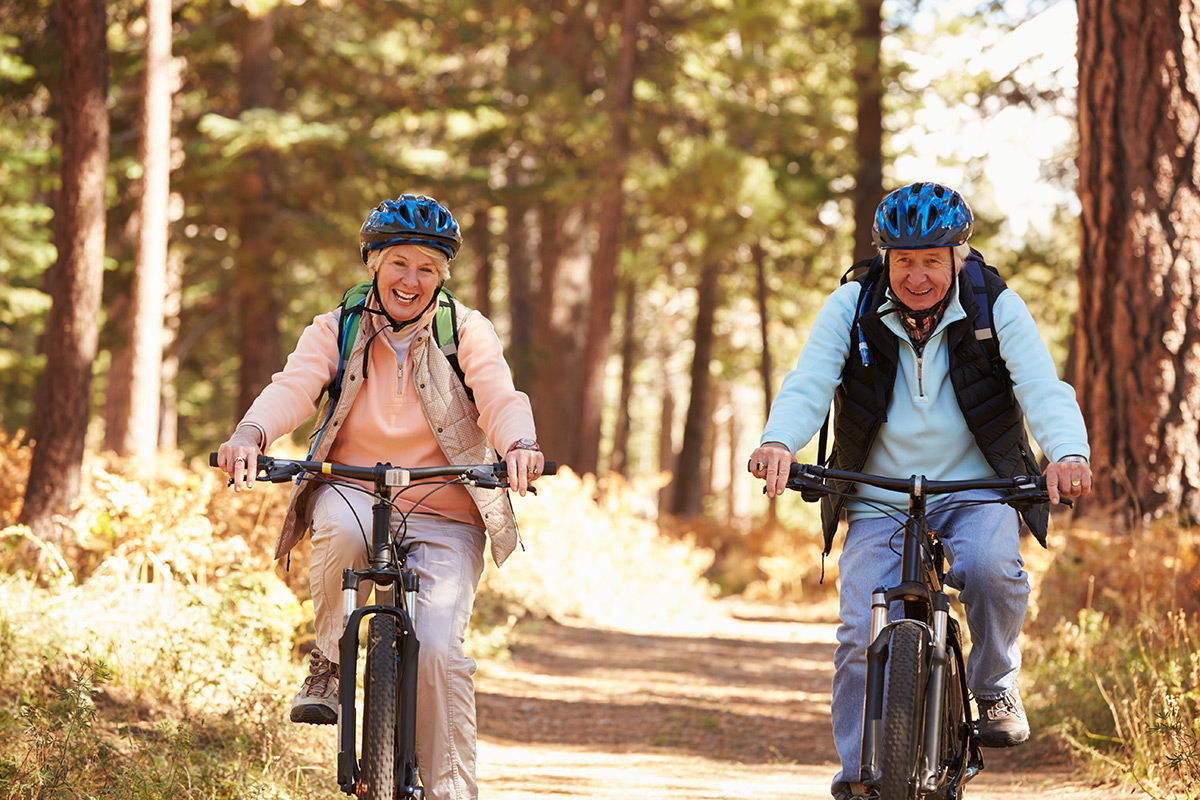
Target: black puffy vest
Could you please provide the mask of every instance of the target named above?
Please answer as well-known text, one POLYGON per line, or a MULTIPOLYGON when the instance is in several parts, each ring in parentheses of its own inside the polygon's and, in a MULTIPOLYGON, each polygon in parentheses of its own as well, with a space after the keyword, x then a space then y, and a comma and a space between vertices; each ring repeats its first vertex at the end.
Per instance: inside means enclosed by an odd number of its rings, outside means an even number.
MULTIPOLYGON (((947 326, 950 377, 959 407, 985 459, 1000 477, 1042 474, 1032 454, 1024 424, 1024 414, 1014 394, 1011 379, 1001 359, 991 359, 975 334, 974 322, 979 312, 972 286, 964 271, 959 275, 958 292, 966 317, 947 326)), ((894 389, 899 353, 899 340, 875 314, 886 298, 886 281, 874 270, 856 279, 871 293, 866 312, 858 321, 871 354, 870 365, 864 366, 856 350, 848 358, 834 401, 834 443, 826 466, 847 471, 861 471, 880 428, 887 418, 887 409, 894 389)), ((825 496, 821 503, 825 553, 829 554, 846 498, 825 496)), ((1044 503, 1022 511, 1021 516, 1039 543, 1045 546, 1049 509, 1044 503)), ((982 269, 989 306, 1007 286, 992 269, 982 269)), ((853 485, 835 481, 842 492, 853 492, 853 485)))

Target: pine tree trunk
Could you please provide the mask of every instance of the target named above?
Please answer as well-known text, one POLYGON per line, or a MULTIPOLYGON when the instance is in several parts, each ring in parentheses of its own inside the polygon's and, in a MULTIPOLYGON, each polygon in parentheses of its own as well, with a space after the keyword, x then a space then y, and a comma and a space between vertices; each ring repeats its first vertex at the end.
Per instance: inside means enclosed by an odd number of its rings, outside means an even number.
POLYGON ((637 339, 635 335, 636 319, 636 287, 633 281, 627 279, 624 284, 623 299, 623 317, 621 359, 621 375, 616 425, 613 438, 613 444, 608 470, 629 477, 629 467, 630 461, 629 450, 631 411, 630 407, 633 391, 633 381, 632 374, 638 355, 637 339))
POLYGON ((714 325, 719 286, 719 266, 710 260, 702 268, 698 293, 698 304, 694 338, 695 350, 691 373, 690 398, 685 420, 684 435, 674 482, 673 513, 682 516, 699 516, 703 510, 704 488, 707 482, 703 479, 707 453, 707 435, 711 425, 711 406, 712 382, 710 368, 714 350, 714 325))
MULTIPOLYGON (((277 262, 288 255, 277 252, 286 243, 274 235, 272 225, 277 209, 272 184, 275 166, 273 154, 265 148, 258 148, 244 157, 243 170, 238 188, 238 223, 239 245, 237 249, 236 307, 240 363, 237 417, 241 417, 284 362, 279 330, 280 303, 278 297, 277 262)), ((272 11, 243 21, 239 91, 242 112, 273 106, 275 66, 272 54, 274 47, 274 27, 272 11)))
POLYGON ((539 207, 540 235, 538 252, 541 269, 538 303, 539 315, 533 328, 536 376, 533 383, 533 399, 539 436, 554 459, 580 472, 581 423, 579 416, 583 382, 582 358, 587 326, 587 289, 591 264, 587 246, 588 222, 582 208, 575 206, 563 210, 545 202, 539 207))
POLYGON ((1079 94, 1081 234, 1080 305, 1076 335, 1075 383, 1087 421, 1096 489, 1086 506, 1102 507, 1131 522, 1179 514, 1192 521, 1200 519, 1200 283, 1200 187, 1197 182, 1195 130, 1200 111, 1195 89, 1200 76, 1196 31, 1200 29, 1200 13, 1192 2, 1176 3, 1163 0, 1079 0, 1079 94))
POLYGON ((130 401, 124 439, 119 452, 134 456, 143 464, 155 453, 159 441, 164 329, 163 308, 166 286, 170 160, 172 68, 171 53, 171 0, 146 0, 147 28, 140 158, 143 170, 139 203, 139 233, 134 272, 131 344, 130 401))
POLYGON ((621 237, 624 180, 630 147, 629 112, 632 106, 638 41, 637 30, 645 11, 646 0, 623 0, 621 27, 622 40, 612 93, 612 106, 610 110, 611 160, 603 174, 598 224, 598 243, 592 269, 588 329, 584 358, 584 381, 580 414, 581 436, 578 467, 581 472, 597 473, 598 467, 606 370, 611 348, 612 315, 614 310, 621 237))
POLYGON ((56 242, 58 253, 52 285, 52 302, 43 343, 47 361, 37 390, 38 400, 29 431, 36 444, 20 519, 39 538, 57 540, 52 516, 67 513, 78 494, 91 402, 92 371, 98 345, 98 322, 102 290, 106 232, 105 189, 109 147, 110 124, 106 105, 108 61, 106 34, 106 4, 100 0, 63 0, 58 8, 63 35, 62 144, 62 187, 56 210, 56 242))
POLYGON ((857 96, 857 127, 855 139, 855 150, 857 158, 856 183, 853 195, 855 227, 854 256, 855 261, 871 257, 876 250, 871 239, 874 213, 883 197, 882 114, 883 75, 880 52, 882 35, 881 0, 859 0, 860 21, 855 40, 856 45, 854 74, 857 96))
MULTIPOLYGON (((769 315, 768 298, 769 292, 766 271, 766 252, 761 244, 756 243, 752 249, 752 256, 756 269, 756 295, 760 324, 761 351, 760 370, 764 391, 764 426, 774 396, 773 381, 773 367, 769 337, 769 315)), ((777 521, 776 498, 772 497, 768 501, 768 525, 774 525, 777 521)))

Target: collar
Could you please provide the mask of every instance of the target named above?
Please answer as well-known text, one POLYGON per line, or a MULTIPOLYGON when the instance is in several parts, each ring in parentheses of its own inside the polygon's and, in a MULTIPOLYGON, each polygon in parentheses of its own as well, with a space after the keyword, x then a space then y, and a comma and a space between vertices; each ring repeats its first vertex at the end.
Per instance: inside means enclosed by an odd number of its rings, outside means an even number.
MULTIPOLYGON (((966 313, 961 301, 959 290, 960 271, 955 277, 949 289, 950 299, 935 330, 930 334, 930 338, 936 336, 950 324, 966 318, 966 313)), ((879 309, 879 313, 890 312, 881 318, 888 329, 898 336, 907 339, 908 335, 904 328, 899 315, 903 312, 889 285, 886 289, 886 299, 879 309)))

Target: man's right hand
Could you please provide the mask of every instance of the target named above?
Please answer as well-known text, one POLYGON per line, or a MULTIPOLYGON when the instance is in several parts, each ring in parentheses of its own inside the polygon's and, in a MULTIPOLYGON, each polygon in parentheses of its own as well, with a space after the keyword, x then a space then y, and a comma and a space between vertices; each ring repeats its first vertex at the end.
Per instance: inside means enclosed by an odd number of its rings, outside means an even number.
POLYGON ((748 470, 754 477, 766 480, 765 490, 768 497, 773 498, 782 494, 785 490, 790 471, 790 465, 795 462, 794 456, 786 446, 777 442, 769 442, 760 446, 752 453, 748 463, 748 470))

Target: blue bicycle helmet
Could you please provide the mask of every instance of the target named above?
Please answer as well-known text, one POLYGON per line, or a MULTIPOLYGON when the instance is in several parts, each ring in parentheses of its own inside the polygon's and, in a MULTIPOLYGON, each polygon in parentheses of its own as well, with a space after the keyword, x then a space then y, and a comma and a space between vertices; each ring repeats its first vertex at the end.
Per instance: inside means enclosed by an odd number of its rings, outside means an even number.
POLYGON ((874 244, 881 249, 926 249, 961 245, 969 239, 973 229, 973 216, 969 206, 958 192, 936 183, 918 182, 899 188, 886 196, 877 209, 872 232, 874 244))
POLYGON ((429 246, 444 252, 449 260, 456 256, 462 241, 459 225, 449 210, 430 197, 405 194, 394 200, 385 200, 372 210, 360 229, 361 257, 366 264, 368 252, 399 244, 413 244, 429 246))

